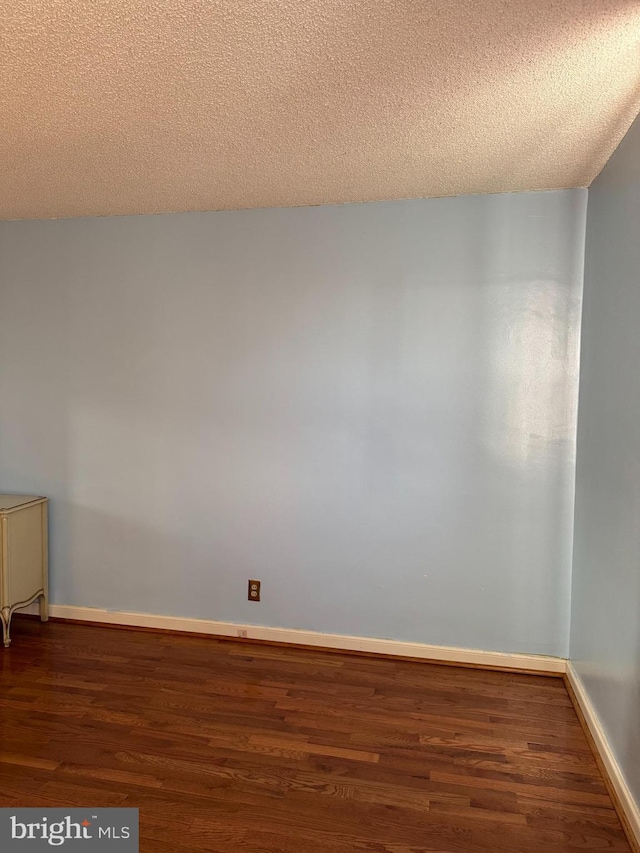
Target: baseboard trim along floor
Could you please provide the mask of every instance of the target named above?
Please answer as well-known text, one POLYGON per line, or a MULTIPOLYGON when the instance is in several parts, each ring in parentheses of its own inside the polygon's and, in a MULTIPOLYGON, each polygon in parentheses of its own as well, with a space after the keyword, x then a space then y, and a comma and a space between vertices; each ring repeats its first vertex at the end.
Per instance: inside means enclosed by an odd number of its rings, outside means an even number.
POLYGON ((431 645, 404 641, 324 633, 312 631, 240 624, 228 622, 140 613, 115 611, 66 605, 50 605, 50 615, 54 618, 66 619, 105 624, 204 634, 222 637, 244 637, 253 640, 408 658, 468 666, 477 666, 563 676, 566 668, 566 659, 548 656, 508 653, 431 645))
POLYGON ((596 711, 588 695, 584 685, 570 661, 567 661, 566 667, 565 682, 571 699, 586 732, 615 806, 634 853, 640 853, 640 809, 635 801, 609 743, 596 711))

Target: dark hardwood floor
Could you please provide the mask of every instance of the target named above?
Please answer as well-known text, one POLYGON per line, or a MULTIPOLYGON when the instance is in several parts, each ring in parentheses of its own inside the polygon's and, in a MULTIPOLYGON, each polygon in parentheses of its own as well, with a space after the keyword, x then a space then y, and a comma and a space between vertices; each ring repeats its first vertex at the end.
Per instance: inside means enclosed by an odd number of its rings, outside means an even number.
POLYGON ((12 627, 13 645, 0 654, 0 806, 139 806, 142 853, 423 853, 524 853, 564 853, 568 851, 630 851, 627 842, 562 681, 558 679, 213 640, 209 638, 122 630, 16 618, 12 627))

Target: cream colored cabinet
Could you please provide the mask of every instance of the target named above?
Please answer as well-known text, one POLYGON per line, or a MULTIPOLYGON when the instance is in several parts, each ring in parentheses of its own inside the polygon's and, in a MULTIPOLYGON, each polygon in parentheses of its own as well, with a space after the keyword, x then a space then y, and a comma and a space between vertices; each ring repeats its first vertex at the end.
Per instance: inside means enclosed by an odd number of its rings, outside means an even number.
POLYGON ((48 550, 47 499, 42 497, 18 495, 0 495, 0 615, 2 626, 4 647, 10 646, 10 622, 14 611, 40 598, 40 616, 43 622, 48 620, 48 550))

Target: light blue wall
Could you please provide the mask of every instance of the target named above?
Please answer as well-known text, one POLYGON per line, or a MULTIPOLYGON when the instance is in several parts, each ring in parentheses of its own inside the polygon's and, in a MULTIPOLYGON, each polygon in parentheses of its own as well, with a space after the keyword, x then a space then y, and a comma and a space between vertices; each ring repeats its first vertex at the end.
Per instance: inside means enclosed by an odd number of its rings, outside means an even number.
POLYGON ((51 496, 52 600, 58 603, 206 618, 498 650, 565 655, 568 647, 578 356, 586 190, 310 208, 0 224, 0 481, 3 489, 51 496), (263 581, 263 602, 245 601, 249 576, 263 581))
POLYGON ((579 416, 571 649, 574 665, 585 685, 636 798, 640 803, 640 120, 636 121, 598 179, 589 190, 579 416))

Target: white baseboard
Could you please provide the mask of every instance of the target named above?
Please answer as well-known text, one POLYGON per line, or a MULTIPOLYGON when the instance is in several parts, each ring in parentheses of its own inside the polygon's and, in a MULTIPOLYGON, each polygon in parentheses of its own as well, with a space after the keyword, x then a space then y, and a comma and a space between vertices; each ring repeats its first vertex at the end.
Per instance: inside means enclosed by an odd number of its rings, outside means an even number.
POLYGON ((597 749, 626 818, 630 829, 635 837, 636 843, 640 850, 640 807, 636 802, 627 784, 624 776, 610 745, 605 731, 583 683, 572 664, 568 660, 566 670, 566 675, 582 712, 597 749))
POLYGON ((351 651, 359 651, 459 664, 473 664, 491 667, 516 669, 529 672, 565 673, 566 659, 540 655, 516 654, 439 646, 394 640, 333 634, 302 630, 249 625, 200 619, 184 618, 151 614, 124 612, 64 605, 50 605, 50 615, 54 617, 120 625, 163 629, 232 637, 245 636, 249 639, 263 640, 351 651))

